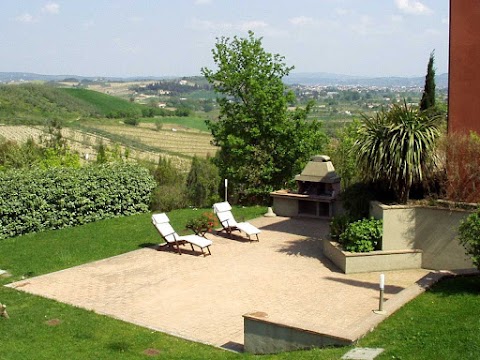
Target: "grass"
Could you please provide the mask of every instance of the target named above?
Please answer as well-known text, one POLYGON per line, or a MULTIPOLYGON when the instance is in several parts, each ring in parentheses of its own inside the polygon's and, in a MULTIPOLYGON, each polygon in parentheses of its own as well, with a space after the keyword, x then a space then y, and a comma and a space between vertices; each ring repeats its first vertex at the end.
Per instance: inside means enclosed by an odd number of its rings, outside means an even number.
POLYGON ((466 277, 450 278, 439 283, 430 290, 418 297, 402 308, 379 326, 376 330, 360 342, 360 346, 371 347, 381 347, 387 349, 377 360, 386 359, 478 359, 480 352, 480 294, 480 277, 476 276, 466 277))
POLYGON ((157 117, 153 119, 151 118, 146 118, 142 119, 143 122, 147 122, 167 124, 174 124, 183 127, 200 130, 200 131, 209 132, 209 130, 205 122, 204 118, 197 117, 193 116, 183 117, 168 116, 170 117, 157 117))
MULTIPOLYGON (((0 286, 0 302, 7 304, 10 316, 9 320, 0 319, 0 332, 1 336, 0 359, 50 359, 57 358, 80 359, 145 359, 150 357, 144 352, 159 353, 152 358, 187 359, 340 359, 350 348, 317 349, 259 357, 247 354, 236 354, 205 345, 187 341, 78 308, 0 286)), ((405 306, 360 341, 360 346, 381 347, 387 350, 377 359, 477 359, 480 352, 480 276, 451 279, 440 283, 405 306)), ((110 219, 73 228, 44 232, 0 241, 0 267, 12 273, 12 277, 0 279, 0 285, 26 277, 48 273, 84 263, 116 255, 140 248, 159 241, 159 236, 150 223, 150 213, 127 217, 110 219)), ((188 220, 209 209, 186 209, 169 212, 169 216, 175 229, 182 230, 188 220)), ((250 219, 261 215, 266 211, 265 207, 234 208, 234 215, 239 219, 250 219)))
POLYGON ((141 109, 145 107, 120 98, 91 90, 76 88, 59 88, 59 90, 73 97, 81 100, 89 104, 95 108, 99 114, 106 115, 110 113, 125 112, 141 113, 141 109))

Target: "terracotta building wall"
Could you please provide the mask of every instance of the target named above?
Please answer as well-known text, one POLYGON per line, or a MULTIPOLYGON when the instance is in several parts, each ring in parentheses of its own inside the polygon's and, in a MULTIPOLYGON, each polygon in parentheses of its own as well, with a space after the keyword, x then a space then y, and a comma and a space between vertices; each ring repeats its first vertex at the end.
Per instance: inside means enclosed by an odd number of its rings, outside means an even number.
POLYGON ((480 135, 480 1, 476 0, 450 0, 450 43, 449 66, 449 112, 448 131, 452 133, 457 132, 467 133, 471 130, 475 131, 480 135))

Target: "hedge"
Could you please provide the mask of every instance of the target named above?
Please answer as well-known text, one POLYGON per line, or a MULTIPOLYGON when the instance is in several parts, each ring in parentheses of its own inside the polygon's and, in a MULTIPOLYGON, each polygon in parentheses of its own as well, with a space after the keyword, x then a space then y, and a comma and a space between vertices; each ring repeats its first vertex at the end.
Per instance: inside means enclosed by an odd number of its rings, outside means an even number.
POLYGON ((28 233, 79 225, 98 220, 148 211, 151 193, 155 186, 155 182, 146 169, 133 164, 115 163, 88 166, 79 169, 67 168, 60 168, 21 170, 13 170, 0 173, 0 239, 17 236, 28 233))

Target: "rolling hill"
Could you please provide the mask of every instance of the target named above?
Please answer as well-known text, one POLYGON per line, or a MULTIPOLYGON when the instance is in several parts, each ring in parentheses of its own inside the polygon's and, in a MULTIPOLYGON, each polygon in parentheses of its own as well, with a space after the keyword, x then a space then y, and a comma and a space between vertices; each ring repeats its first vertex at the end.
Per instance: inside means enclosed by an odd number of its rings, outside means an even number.
POLYGON ((41 84, 28 83, 16 85, 0 85, 0 121, 11 124, 20 123, 37 123, 53 117, 65 120, 70 120, 77 119, 81 117, 117 117, 140 116, 144 107, 119 98, 86 89, 62 88, 41 84))

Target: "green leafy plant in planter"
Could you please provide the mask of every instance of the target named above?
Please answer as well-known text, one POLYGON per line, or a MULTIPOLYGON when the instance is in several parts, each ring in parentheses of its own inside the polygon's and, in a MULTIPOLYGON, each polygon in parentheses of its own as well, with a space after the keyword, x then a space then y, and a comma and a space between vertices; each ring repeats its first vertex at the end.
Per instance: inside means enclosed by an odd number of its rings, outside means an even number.
POLYGON ((383 228, 382 220, 377 220, 373 218, 368 219, 364 219, 353 222, 349 224, 343 234, 340 235, 339 241, 343 246, 344 250, 352 252, 365 252, 374 251, 380 243, 382 236, 382 226, 383 228))
POLYGON ((464 220, 461 223, 459 227, 459 239, 460 243, 464 246, 467 255, 471 256, 472 261, 476 267, 480 270, 480 216, 479 211, 470 215, 464 220))

